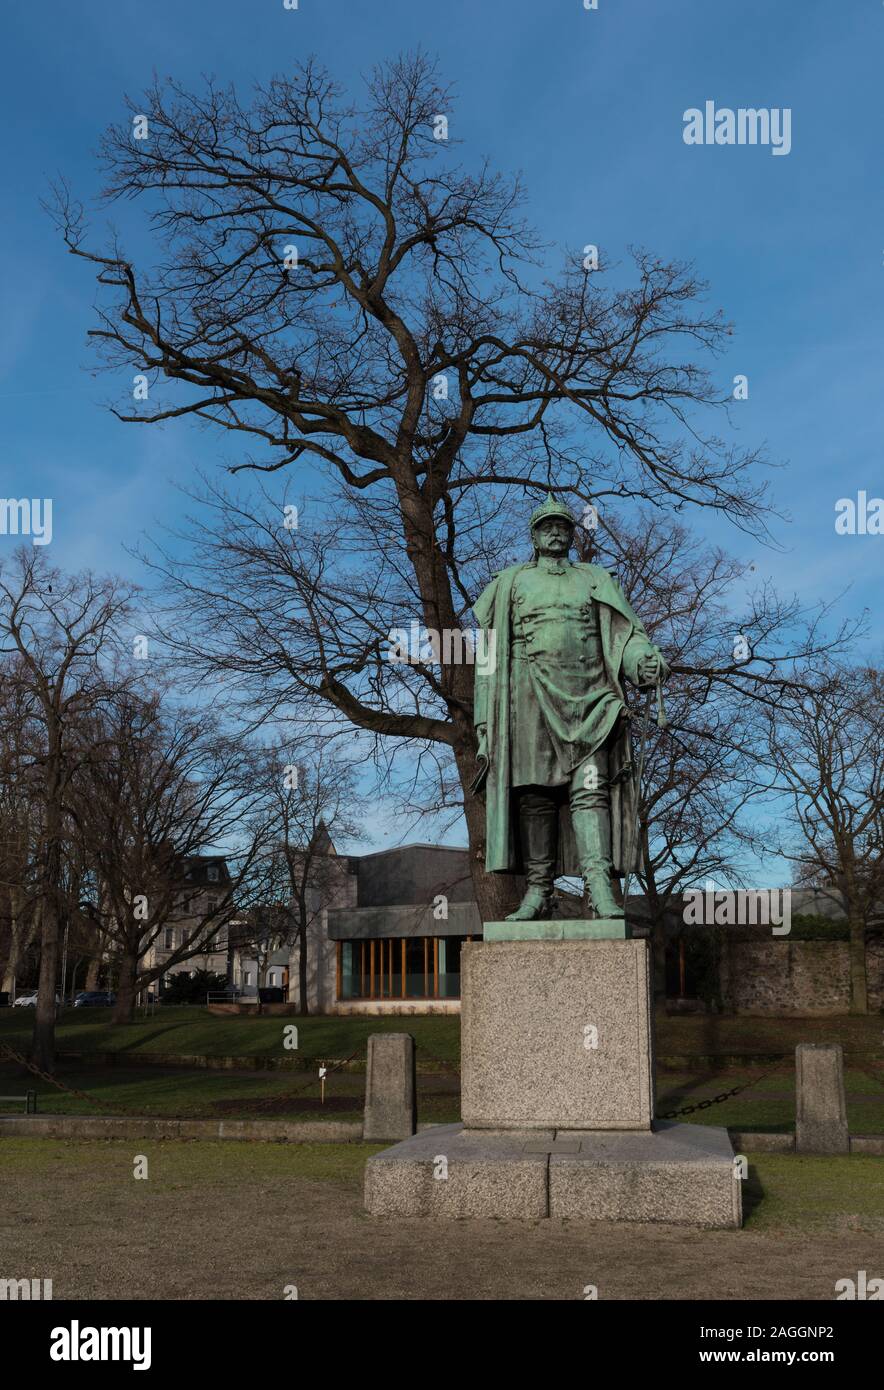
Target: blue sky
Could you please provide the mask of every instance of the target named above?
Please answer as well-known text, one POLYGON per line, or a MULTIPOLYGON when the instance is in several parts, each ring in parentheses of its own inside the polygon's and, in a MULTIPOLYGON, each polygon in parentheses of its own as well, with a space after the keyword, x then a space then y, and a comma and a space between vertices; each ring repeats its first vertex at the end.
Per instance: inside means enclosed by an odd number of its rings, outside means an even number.
POLYGON ((701 0, 601 0, 592 12, 575 0, 301 0, 297 12, 284 9, 282 0, 177 0, 89 0, 81 5, 7 7, 2 102, 5 188, 0 250, 4 310, 0 323, 0 399, 5 495, 54 498, 54 562, 139 575, 125 549, 141 531, 176 522, 182 505, 175 487, 230 456, 232 444, 185 421, 159 430, 120 425, 104 408, 113 384, 88 374, 94 286, 88 267, 66 255, 39 204, 49 178, 62 171, 83 198, 98 191, 94 151, 101 131, 156 74, 195 84, 207 72, 246 88, 314 52, 348 85, 376 61, 419 44, 435 55, 459 94, 451 132, 465 142, 461 154, 524 172, 533 220, 547 240, 574 247, 593 241, 616 261, 635 243, 664 257, 690 259, 736 327, 728 356, 715 367, 725 384, 739 371, 749 375, 750 399, 733 406, 733 421, 743 444, 766 443, 770 457, 786 466, 774 476, 774 497, 793 522, 776 530, 785 552, 763 551, 752 538, 732 533, 733 548, 810 601, 853 583, 842 613, 871 608, 875 648, 883 635, 878 606, 884 537, 834 535, 834 502, 843 495, 884 495, 881 307, 884 266, 881 124, 884 6, 869 0, 746 0, 739 5, 701 0), (710 99, 718 106, 792 108, 792 150, 784 158, 763 147, 691 147, 682 142, 683 112, 710 99))

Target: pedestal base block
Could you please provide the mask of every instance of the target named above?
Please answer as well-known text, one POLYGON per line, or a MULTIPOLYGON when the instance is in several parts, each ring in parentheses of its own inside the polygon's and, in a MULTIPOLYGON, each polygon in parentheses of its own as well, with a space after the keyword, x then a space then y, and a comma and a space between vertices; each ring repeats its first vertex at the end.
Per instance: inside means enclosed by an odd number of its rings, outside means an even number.
MULTIPOLYGON (((740 1228, 742 1221, 741 1184, 727 1130, 723 1128, 660 1121, 652 1133, 580 1134, 580 1153, 549 1156, 549 1208, 551 1216, 610 1221, 658 1222, 713 1228, 740 1228)), ((579 1137, 563 1131, 556 1136, 559 1142, 579 1137)))
POLYGON ((522 1133, 466 1132, 460 1124, 433 1126, 367 1160, 365 1174, 365 1207, 375 1216, 417 1216, 443 1218, 484 1217, 535 1219, 548 1216, 548 1153, 526 1151, 526 1144, 544 1137, 551 1141, 553 1136, 522 1133))
POLYGON ((521 1132, 465 1131, 461 1125, 434 1126, 371 1158, 365 1168, 365 1206, 374 1216, 417 1216, 447 1219, 470 1217, 531 1219, 563 1217, 591 1221, 659 1222, 706 1228, 738 1228, 741 1224, 741 1188, 727 1131, 719 1128, 664 1123, 652 1133, 521 1132))

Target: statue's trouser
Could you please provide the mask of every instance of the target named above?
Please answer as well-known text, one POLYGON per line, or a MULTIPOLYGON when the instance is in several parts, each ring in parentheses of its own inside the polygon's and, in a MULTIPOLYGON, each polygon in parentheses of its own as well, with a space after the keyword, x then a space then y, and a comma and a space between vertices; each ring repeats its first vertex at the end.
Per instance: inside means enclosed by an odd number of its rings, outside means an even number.
MULTIPOLYGON (((571 816, 580 868, 595 911, 601 917, 623 917, 623 909, 614 898, 611 885, 612 849, 608 751, 603 747, 582 762, 572 774, 568 790, 571 816)), ((532 787, 520 789, 518 806, 523 860, 528 888, 518 914, 541 916, 550 910, 556 869, 559 807, 563 788, 532 787)))
POLYGON ((518 803, 522 856, 526 880, 526 893, 517 913, 539 917, 548 915, 552 901, 557 856, 559 801, 554 790, 537 787, 521 790, 518 803))
POLYGON ((608 748, 603 746, 581 764, 572 775, 570 791, 570 811, 580 868, 595 911, 601 918, 623 918, 624 910, 615 900, 612 889, 612 836, 608 748))

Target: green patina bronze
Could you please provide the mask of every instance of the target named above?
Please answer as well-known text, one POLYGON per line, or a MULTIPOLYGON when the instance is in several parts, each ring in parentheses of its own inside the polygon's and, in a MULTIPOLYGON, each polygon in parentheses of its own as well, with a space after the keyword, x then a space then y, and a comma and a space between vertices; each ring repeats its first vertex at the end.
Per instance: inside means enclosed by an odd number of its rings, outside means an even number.
MULTIPOLYGON (((475 721, 479 737, 480 779, 486 795, 487 871, 525 873, 528 890, 509 922, 542 922, 552 916, 554 879, 560 875, 582 875, 597 928, 576 922, 562 935, 593 935, 624 934, 623 909, 613 892, 615 876, 631 872, 637 796, 624 683, 649 687, 665 679, 669 669, 610 573, 600 566, 569 561, 575 522, 569 510, 551 496, 530 518, 534 560, 507 568, 495 576, 473 606, 477 621, 486 630, 494 660, 476 672, 475 721)), ((495 923, 491 935, 506 936, 508 930, 495 923)))

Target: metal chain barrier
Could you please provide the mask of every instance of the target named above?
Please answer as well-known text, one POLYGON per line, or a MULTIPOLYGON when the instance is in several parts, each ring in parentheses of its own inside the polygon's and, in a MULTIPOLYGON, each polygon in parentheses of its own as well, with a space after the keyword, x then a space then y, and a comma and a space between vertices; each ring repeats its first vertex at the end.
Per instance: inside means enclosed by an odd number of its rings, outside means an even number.
MULTIPOLYGON (((788 1059, 789 1054, 783 1054, 775 1065, 749 1081, 736 1086, 711 1098, 671 1111, 656 1114, 657 1119, 670 1119, 693 1113, 723 1102, 758 1084, 761 1080, 779 1070, 788 1059)), ((443 1059, 420 1048, 419 1059, 438 1063, 445 1075, 460 1076, 460 1069, 449 1059, 443 1059)))
POLYGON ((784 1054, 774 1065, 751 1080, 736 1086, 711 1098, 668 1112, 657 1113, 655 1118, 662 1119, 672 1119, 706 1109, 716 1104, 721 1103, 755 1086, 766 1077, 781 1069, 785 1064, 790 1054, 784 1054))
POLYGON ((251 1109, 269 1108, 271 1106, 278 1106, 280 1101, 300 1095, 318 1085, 321 1081, 347 1065, 360 1054, 362 1048, 357 1048, 350 1056, 337 1062, 331 1067, 325 1069, 325 1078, 318 1076, 312 1079, 303 1086, 287 1092, 280 1096, 267 1097, 252 1102, 251 1109))
POLYGON ((438 1063, 443 1074, 461 1076, 460 1067, 451 1059, 444 1059, 434 1054, 428 1052, 422 1047, 416 1048, 416 1057, 419 1062, 423 1060, 438 1063))
MULTIPOLYGON (((356 1048, 356 1051, 352 1052, 340 1062, 335 1062, 335 1065, 325 1067, 325 1076, 331 1076, 345 1066, 360 1054, 361 1048, 356 1048)), ((295 1091, 286 1091, 284 1098, 288 1099, 289 1095, 303 1095, 304 1091, 309 1091, 311 1086, 316 1086, 320 1083, 321 1077, 316 1076, 304 1086, 297 1087, 295 1091)), ((276 1101, 280 1098, 276 1097, 267 1097, 276 1101)))
MULTIPOLYGON (((57 1089, 85 1102, 119 1112, 131 1108, 98 1097, 66 1084, 50 1073, 40 1068, 7 1044, 0 1043, 0 1054, 22 1065, 29 1071, 57 1089)), ((673 1119, 701 1111, 728 1100, 755 1086, 784 1066, 789 1054, 784 1054, 774 1065, 750 1080, 704 1100, 665 1112, 656 1112, 657 1119, 673 1119)), ((317 1076, 302 1086, 280 1096, 270 1097, 254 1102, 252 1108, 260 1108, 267 1105, 278 1105, 280 1100, 300 1095, 318 1085, 322 1078, 317 1076)), ((444 1059, 420 1049, 423 1059, 441 1064, 443 1074, 459 1076, 461 1072, 450 1059, 444 1059)), ((358 1048, 346 1058, 342 1059, 326 1070, 326 1078, 346 1066, 360 1054, 362 1048, 358 1048)), ((884 1080, 870 1069, 859 1067, 884 1086, 884 1080)))
POLYGON ((880 1086, 884 1087, 884 1075, 875 1069, 874 1064, 865 1064, 854 1062, 853 1065, 860 1071, 876 1082, 880 1086))
POLYGON ((91 1095, 77 1088, 69 1086, 50 1073, 42 1069, 7 1044, 0 1044, 0 1054, 20 1064, 32 1073, 56 1088, 62 1091, 88 1103, 106 1107, 111 1106, 113 1103, 91 1095))
MULTIPOLYGON (((0 1055, 8 1058, 23 1066, 29 1071, 57 1089, 85 1102, 107 1109, 115 1113, 130 1111, 132 1107, 104 1099, 68 1085, 49 1072, 42 1069, 7 1044, 0 1043, 0 1055)), ((259 1108, 263 1105, 278 1105, 280 1099, 287 1099, 291 1096, 296 1096, 318 1085, 323 1078, 316 1076, 303 1086, 279 1096, 266 1098, 262 1101, 253 1102, 253 1108, 259 1108)), ((362 1048, 357 1048, 350 1056, 337 1062, 331 1067, 326 1069, 326 1078, 346 1065, 358 1056, 362 1048)), ((160 1119, 171 1117, 156 1116, 160 1119)))

